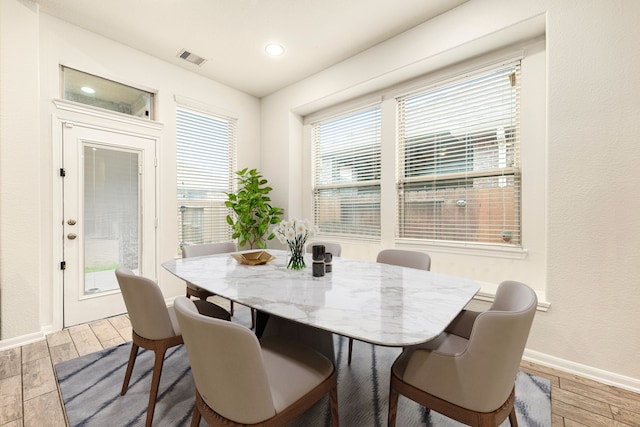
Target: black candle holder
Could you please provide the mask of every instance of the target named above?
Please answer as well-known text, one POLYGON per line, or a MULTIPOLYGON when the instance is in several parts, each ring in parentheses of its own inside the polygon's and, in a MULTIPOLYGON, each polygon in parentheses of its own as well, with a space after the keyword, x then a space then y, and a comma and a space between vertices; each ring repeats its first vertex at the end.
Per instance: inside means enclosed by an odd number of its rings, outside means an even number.
POLYGON ((328 273, 332 272, 332 253, 328 252, 326 252, 324 262, 325 272, 328 273))
POLYGON ((313 276, 318 277, 324 276, 325 272, 325 245, 312 245, 312 255, 313 265, 312 263, 313 276))

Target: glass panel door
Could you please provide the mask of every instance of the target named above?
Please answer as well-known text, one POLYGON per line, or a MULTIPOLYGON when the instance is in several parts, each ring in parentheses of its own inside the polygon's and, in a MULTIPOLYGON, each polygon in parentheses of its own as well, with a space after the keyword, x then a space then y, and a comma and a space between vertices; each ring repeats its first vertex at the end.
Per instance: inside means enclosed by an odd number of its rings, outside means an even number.
POLYGON ((63 322, 66 327, 109 317, 127 312, 115 275, 117 267, 126 267, 146 277, 156 280, 156 163, 155 158, 157 139, 69 122, 62 123, 63 148, 63 213, 63 263, 63 322))
POLYGON ((113 271, 119 266, 123 266, 137 272, 140 260, 140 196, 139 153, 116 148, 96 146, 92 144, 84 144, 84 234, 85 238, 84 257, 84 295, 119 289, 113 271))

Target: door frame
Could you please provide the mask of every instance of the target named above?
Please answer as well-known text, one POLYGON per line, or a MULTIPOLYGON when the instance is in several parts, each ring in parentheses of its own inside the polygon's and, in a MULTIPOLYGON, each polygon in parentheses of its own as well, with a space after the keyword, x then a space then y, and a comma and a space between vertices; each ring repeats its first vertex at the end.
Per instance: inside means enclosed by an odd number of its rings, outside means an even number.
MULTIPOLYGON (((161 138, 164 127, 162 123, 120 113, 112 112, 94 107, 60 99, 54 99, 51 117, 52 163, 52 241, 52 255, 51 264, 53 281, 52 286, 52 326, 54 330, 62 330, 64 325, 64 271, 60 268, 63 260, 63 248, 64 228, 62 215, 63 209, 63 179, 60 175, 63 165, 63 126, 65 122, 71 122, 81 126, 109 132, 118 133, 154 140, 156 147, 156 160, 161 152, 161 138)), ((158 220, 160 197, 160 161, 155 170, 156 193, 154 210, 156 214, 154 255, 155 261, 153 271, 147 273, 153 274, 152 280, 158 277, 158 257, 159 251, 158 220)))

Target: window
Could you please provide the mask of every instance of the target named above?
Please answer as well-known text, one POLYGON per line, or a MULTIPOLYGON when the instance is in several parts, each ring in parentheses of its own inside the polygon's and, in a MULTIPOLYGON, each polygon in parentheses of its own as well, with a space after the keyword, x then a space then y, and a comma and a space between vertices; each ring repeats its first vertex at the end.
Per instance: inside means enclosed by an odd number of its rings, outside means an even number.
POLYGON ((321 234, 368 238, 378 238, 380 234, 380 191, 381 149, 381 109, 379 105, 322 121, 312 123, 313 171, 313 211, 315 223, 319 228, 321 234))
POLYGON ((517 63, 397 99, 398 117, 398 207, 397 234, 399 238, 496 244, 521 245, 520 214, 520 192, 519 81, 520 64, 517 63))
POLYGON ((216 117, 178 107, 176 125, 177 194, 179 242, 183 244, 194 244, 227 241, 231 239, 231 232, 226 220, 228 210, 224 204, 227 198, 226 193, 234 191, 235 182, 234 178, 235 162, 236 119, 216 117))
POLYGON ((63 99, 72 101, 120 113, 148 119, 154 119, 153 105, 154 101, 154 94, 149 92, 70 68, 62 66, 61 69, 63 85, 63 99))

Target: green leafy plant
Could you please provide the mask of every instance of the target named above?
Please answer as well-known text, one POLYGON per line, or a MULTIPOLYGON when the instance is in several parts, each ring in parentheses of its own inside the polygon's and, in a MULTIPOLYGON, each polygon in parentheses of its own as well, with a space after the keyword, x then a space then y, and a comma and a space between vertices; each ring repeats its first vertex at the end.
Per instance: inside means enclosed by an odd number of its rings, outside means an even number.
POLYGON ((226 217, 227 222, 232 228, 232 239, 238 239, 239 247, 260 248, 266 248, 266 241, 273 239, 275 236, 273 232, 269 232, 269 226, 280 222, 284 210, 278 207, 274 207, 270 204, 271 200, 268 195, 273 189, 267 185, 268 181, 255 169, 245 169, 235 172, 238 177, 239 188, 236 193, 227 193, 228 200, 224 204, 232 210, 233 214, 226 217))

